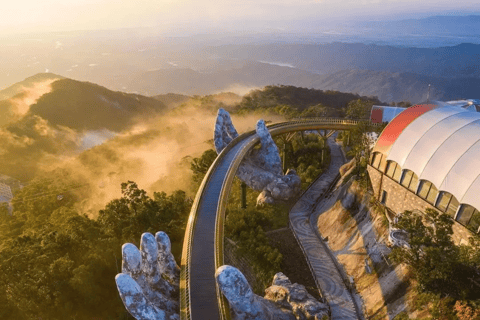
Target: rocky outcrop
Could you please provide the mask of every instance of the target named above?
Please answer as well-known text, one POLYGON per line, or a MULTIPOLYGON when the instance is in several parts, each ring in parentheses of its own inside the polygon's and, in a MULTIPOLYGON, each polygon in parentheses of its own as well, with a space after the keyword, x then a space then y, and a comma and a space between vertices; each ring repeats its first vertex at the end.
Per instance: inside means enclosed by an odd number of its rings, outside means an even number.
POLYGON ((179 319, 179 304, 178 300, 179 268, 175 261, 171 252, 171 247, 170 240, 164 232, 159 232, 154 236, 149 233, 144 233, 141 238, 140 250, 133 244, 127 243, 122 246, 122 273, 118 274, 115 279, 120 296, 126 308, 132 316, 139 320, 175 320, 179 319))
MULTIPOLYGON (((282 171, 282 165, 278 149, 269 132, 263 120, 259 120, 256 127, 256 131, 260 139, 260 148, 252 150, 244 159, 240 165, 237 172, 237 177, 248 185, 252 189, 262 192, 257 199, 257 204, 272 203, 279 200, 289 200, 300 192, 301 180, 294 170, 290 170, 284 175, 282 171)), ((219 108, 217 119, 215 126, 214 142, 217 153, 220 153, 238 134, 234 127, 228 112, 219 108)))
POLYGON ((312 320, 329 319, 329 309, 327 305, 316 300, 307 292, 304 286, 297 284, 292 284, 288 278, 282 273, 277 273, 274 278, 271 286, 265 290, 266 294, 264 298, 254 294, 244 275, 237 269, 229 265, 218 268, 215 277, 220 289, 229 302, 233 320, 312 320))

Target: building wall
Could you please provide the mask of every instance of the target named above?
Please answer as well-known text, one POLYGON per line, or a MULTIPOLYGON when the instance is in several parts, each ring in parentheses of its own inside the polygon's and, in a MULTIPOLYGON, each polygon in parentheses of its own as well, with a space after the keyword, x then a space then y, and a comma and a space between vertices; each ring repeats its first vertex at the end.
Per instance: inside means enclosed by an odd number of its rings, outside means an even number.
MULTIPOLYGON (((412 210, 417 209, 421 211, 425 211, 425 209, 430 208, 438 211, 438 209, 428 202, 386 175, 372 166, 368 165, 368 173, 377 199, 381 200, 383 191, 387 193, 385 204, 386 206, 396 213, 400 213, 406 210, 412 210)), ((468 243, 468 238, 472 236, 472 234, 469 230, 459 223, 455 221, 453 227, 454 234, 452 236, 453 241, 458 244, 468 243)))
POLYGON ((381 172, 375 168, 369 165, 368 166, 367 168, 375 196, 378 199, 380 199, 381 193, 381 186, 382 172, 381 172))

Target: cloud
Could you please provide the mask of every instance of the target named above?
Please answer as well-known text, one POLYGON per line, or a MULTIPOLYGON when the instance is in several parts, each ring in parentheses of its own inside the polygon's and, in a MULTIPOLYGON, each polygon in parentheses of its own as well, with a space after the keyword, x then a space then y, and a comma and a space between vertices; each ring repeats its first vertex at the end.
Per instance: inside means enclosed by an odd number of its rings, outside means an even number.
POLYGON ((255 86, 250 86, 239 84, 233 84, 229 86, 224 88, 223 88, 217 92, 214 93, 230 92, 243 96, 250 92, 250 91, 258 89, 261 89, 261 87, 255 86))
MULTIPOLYGON (((88 188, 82 189, 82 202, 78 204, 78 211, 86 213, 93 217, 110 201, 121 196, 120 184, 129 180, 134 181, 151 195, 155 192, 163 191, 169 193, 180 188, 192 196, 190 163, 192 158, 201 156, 204 151, 213 147, 213 132, 219 102, 223 106, 237 102, 239 97, 223 94, 205 99, 201 97, 193 98, 180 107, 172 109, 169 113, 151 117, 147 120, 140 120, 128 130, 117 133, 106 130, 81 131, 51 124, 40 116, 27 113, 14 123, 0 130, 0 161, 3 173, 25 181, 42 173, 47 174, 58 167, 69 172, 74 176, 81 176, 88 188)), ((254 129, 259 115, 243 117, 232 116, 234 123, 239 133, 254 129)), ((48 92, 45 82, 44 86, 32 87, 22 101, 26 111, 28 104, 38 98, 42 92, 48 92)), ((230 91, 248 91, 253 88, 241 87, 232 87, 230 91)), ((265 120, 280 120, 269 117, 265 120)))
POLYGON ((42 82, 38 82, 28 87, 24 87, 21 89, 21 93, 10 99, 11 104, 14 106, 14 113, 18 116, 24 116, 29 110, 31 105, 37 102, 39 98, 45 94, 49 93, 52 89, 51 84, 59 79, 50 79, 42 82))

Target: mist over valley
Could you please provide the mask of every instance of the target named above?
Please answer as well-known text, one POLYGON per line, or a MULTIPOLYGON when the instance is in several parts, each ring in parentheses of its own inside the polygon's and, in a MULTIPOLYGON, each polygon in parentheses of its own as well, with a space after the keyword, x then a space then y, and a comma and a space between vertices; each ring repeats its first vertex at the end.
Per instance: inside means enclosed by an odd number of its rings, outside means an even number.
MULTIPOLYGON (((395 284, 387 274, 398 276, 385 257, 367 261, 389 232, 387 210, 375 215, 376 226, 366 224, 367 204, 357 207, 366 187, 369 132, 383 128, 364 121, 342 121, 337 119, 368 119, 373 105, 396 106, 395 113, 416 103, 480 98, 480 5, 467 0, 448 2, 444 0, 354 1, 236 1, 154 1, 64 0, 60 6, 56 0, 23 0, 2 4, 0 39, 0 319, 132 319, 121 299, 122 289, 115 284, 115 275, 125 271, 129 253, 123 249, 134 245, 144 251, 142 233, 164 231, 171 239, 162 239, 172 251, 171 259, 180 262, 187 225, 195 226, 195 201, 208 193, 201 186, 205 176, 219 169, 224 158, 217 157, 218 141, 227 144, 234 135, 228 115, 239 134, 254 130, 267 133, 260 119, 268 125, 286 121, 296 121, 276 128, 299 129, 298 119, 337 118, 328 122, 348 131, 321 130, 262 136, 276 172, 266 170, 261 147, 253 145, 244 179, 233 176, 229 183, 210 180, 204 186, 231 186, 225 199, 224 250, 238 255, 244 272, 255 293, 262 296, 279 270, 321 302, 328 302, 320 291, 302 250, 294 234, 289 212, 299 197, 283 198, 272 204, 276 187, 292 182, 299 194, 326 172, 332 179, 339 171, 345 173, 342 181, 358 178, 358 194, 344 194, 355 205, 336 202, 342 215, 330 220, 335 222, 327 247, 337 250, 336 238, 345 238, 345 248, 331 254, 334 259, 354 256, 355 275, 337 284, 357 283, 368 316, 393 318, 392 304, 397 304, 395 314, 404 310, 408 299, 426 300, 422 308, 444 308, 454 312, 454 302, 471 303, 464 296, 440 298, 435 295, 418 298, 403 294, 408 283, 395 284), (347 156, 356 159, 345 166, 330 170, 330 163, 340 164, 340 142, 347 156), (263 190, 252 187, 258 177, 263 181, 269 183, 263 190), (388 282, 390 291, 383 292, 382 281, 388 282)), ((316 227, 315 221, 301 218, 300 225, 316 227)), ((172 301, 177 300, 177 288, 171 287, 172 301)), ((326 122, 314 119, 316 129, 326 122)), ((442 260, 444 251, 440 250, 435 259, 442 260)), ((466 256, 480 250, 472 248, 466 256)))

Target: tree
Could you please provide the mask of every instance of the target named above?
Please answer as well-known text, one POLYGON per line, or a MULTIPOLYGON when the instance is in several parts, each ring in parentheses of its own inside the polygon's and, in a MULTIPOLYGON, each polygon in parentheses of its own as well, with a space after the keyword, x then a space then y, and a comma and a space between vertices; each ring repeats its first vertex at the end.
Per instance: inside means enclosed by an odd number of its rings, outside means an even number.
POLYGON ((217 154, 215 150, 211 149, 204 151, 200 158, 194 158, 192 161, 191 165, 191 169, 193 173, 193 178, 194 182, 198 184, 202 181, 208 170, 213 163, 217 156, 217 154))
POLYGON ((0 305, 0 310, 10 309, 9 319, 89 319, 95 317, 108 318, 121 313, 121 303, 116 296, 116 288, 111 280, 117 271, 117 267, 114 254, 118 252, 118 243, 103 233, 98 223, 67 208, 61 208, 54 211, 41 228, 25 229, 24 235, 4 241, 0 254, 0 292, 6 292, 5 296, 0 298, 0 302, 7 305, 0 305))
POLYGON ((341 136, 345 144, 348 139, 350 143, 350 149, 347 153, 348 156, 355 158, 357 169, 357 174, 364 175, 373 145, 373 139, 372 132, 377 134, 383 130, 384 126, 373 126, 370 122, 366 121, 360 121, 355 127, 355 128, 346 134, 341 136))
POLYGON ((368 100, 357 99, 349 102, 348 105, 346 112, 346 117, 352 119, 368 119, 373 105, 373 102, 368 100))
POLYGON ((459 320, 480 320, 480 309, 475 309, 470 306, 466 303, 465 302, 457 301, 455 304, 455 311, 457 316, 459 320))
MULTIPOLYGON (((187 199, 184 191, 176 191, 168 197, 165 192, 155 193, 153 199, 148 196, 145 190, 139 189, 136 183, 131 180, 126 183, 122 183, 122 198, 113 200, 107 204, 104 210, 100 210, 98 220, 105 232, 114 236, 122 242, 130 242, 134 243, 140 239, 141 234, 145 232, 155 233, 158 231, 163 231, 170 235, 171 242, 179 241, 181 243, 192 203, 191 199, 187 199)), ((173 253, 178 258, 179 251, 173 253)))
POLYGON ((329 162, 329 150, 326 146, 325 140, 317 134, 305 134, 298 134, 292 139, 291 144, 292 145, 291 164, 302 180, 303 187, 310 185, 321 173, 328 164, 329 162), (322 164, 322 151, 324 154, 324 161, 322 164))
MULTIPOLYGON (((44 185, 45 180, 37 180, 28 185, 14 199, 15 207, 12 215, 3 216, 0 223, 0 319, 117 319, 124 314, 124 308, 120 299, 113 279, 121 269, 121 247, 124 242, 137 242, 142 233, 147 231, 154 232, 161 230, 171 234, 172 252, 179 258, 186 224, 192 201, 186 198, 185 191, 176 191, 170 195, 163 193, 154 193, 153 199, 132 181, 122 184, 122 197, 111 201, 100 213, 97 221, 77 212, 72 201, 57 201, 56 196, 34 197, 40 189, 58 191, 52 186, 44 185)), ((58 182, 60 186, 66 183, 67 179, 58 182)))
POLYGON ((260 285, 253 288, 257 293, 261 293, 269 284, 272 278, 277 272, 281 271, 281 265, 283 257, 276 248, 274 248, 268 243, 268 239, 264 230, 270 226, 271 220, 268 216, 268 211, 273 209, 272 207, 259 209, 252 207, 245 209, 237 208, 229 208, 225 222, 225 236, 226 236, 237 242, 238 248, 244 257, 248 257, 250 263, 255 272, 256 277, 260 285))
POLYGON ((391 254, 392 261, 399 263, 405 263, 411 267, 413 277, 417 283, 417 291, 422 292, 427 292, 438 294, 443 297, 448 296, 458 299, 469 299, 474 300, 480 298, 480 273, 479 266, 468 262, 461 253, 460 247, 454 244, 451 237, 453 233, 452 226, 454 222, 448 214, 427 208, 423 217, 410 211, 405 211, 398 220, 394 227, 405 230, 408 234, 409 247, 395 247, 391 254))

